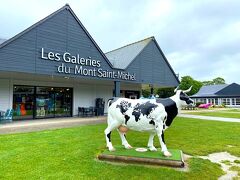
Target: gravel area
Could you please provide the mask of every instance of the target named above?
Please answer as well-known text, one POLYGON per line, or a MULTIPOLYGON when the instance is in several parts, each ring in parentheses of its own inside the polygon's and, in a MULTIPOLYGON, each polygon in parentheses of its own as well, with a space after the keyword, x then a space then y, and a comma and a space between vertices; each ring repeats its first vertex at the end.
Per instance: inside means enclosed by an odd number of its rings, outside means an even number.
POLYGON ((237 171, 233 171, 229 170, 232 166, 236 166, 240 167, 240 164, 236 163, 233 162, 236 160, 240 160, 240 158, 232 155, 227 152, 219 152, 217 153, 210 154, 207 156, 200 156, 200 158, 207 159, 214 163, 220 164, 222 169, 226 174, 220 177, 219 180, 229 180, 235 178, 240 178, 237 171), (230 162, 228 163, 223 163, 225 162, 230 162))

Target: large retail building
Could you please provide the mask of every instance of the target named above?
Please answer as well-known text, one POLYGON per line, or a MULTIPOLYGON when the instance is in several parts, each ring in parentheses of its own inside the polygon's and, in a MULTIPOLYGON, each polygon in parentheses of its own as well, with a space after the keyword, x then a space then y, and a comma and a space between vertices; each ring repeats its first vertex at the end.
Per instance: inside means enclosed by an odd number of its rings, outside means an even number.
POLYGON ((130 98, 138 98, 141 93, 141 88, 142 84, 147 84, 168 87, 174 87, 178 85, 179 81, 174 72, 160 48, 154 37, 152 37, 142 40, 104 54, 85 28, 72 10, 69 5, 66 5, 55 12, 12 38, 0 44, 0 110, 5 111, 8 109, 13 109, 13 119, 30 119, 65 116, 73 116, 78 114, 78 107, 88 107, 96 105, 96 99, 99 98, 106 102, 111 96, 122 96, 130 98))

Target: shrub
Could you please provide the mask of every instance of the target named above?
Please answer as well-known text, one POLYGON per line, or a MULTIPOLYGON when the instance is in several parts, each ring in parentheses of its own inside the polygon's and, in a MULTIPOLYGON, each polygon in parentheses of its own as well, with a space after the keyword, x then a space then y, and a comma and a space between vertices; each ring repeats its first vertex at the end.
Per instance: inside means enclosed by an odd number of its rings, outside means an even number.
POLYGON ((197 107, 201 104, 205 104, 202 102, 196 102, 196 107, 197 107))
POLYGON ((225 104, 221 104, 221 107, 225 108, 227 106, 225 104))

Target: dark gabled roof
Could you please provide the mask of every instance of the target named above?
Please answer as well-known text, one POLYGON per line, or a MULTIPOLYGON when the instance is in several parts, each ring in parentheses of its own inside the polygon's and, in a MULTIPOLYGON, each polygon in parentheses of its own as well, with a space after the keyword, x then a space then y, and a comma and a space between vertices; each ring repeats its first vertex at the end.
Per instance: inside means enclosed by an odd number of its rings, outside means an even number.
POLYGON ((0 38, 0 44, 1 44, 7 40, 5 39, 0 38))
POLYGON ((156 45, 159 51, 170 70, 173 74, 178 83, 180 83, 180 82, 172 68, 167 59, 163 53, 159 45, 154 37, 155 36, 153 36, 130 44, 124 46, 106 53, 106 55, 110 62, 112 63, 113 67, 121 69, 126 69, 135 59, 144 49, 152 40, 156 45))
POLYGON ((53 16, 66 9, 70 12, 78 23, 89 38, 101 54, 106 61, 110 66, 110 67, 114 67, 112 65, 107 58, 103 52, 91 36, 81 22, 75 14, 69 5, 70 4, 66 4, 66 5, 49 15, 43 19, 39 21, 23 31, 11 38, 2 43, 2 45, 0 42, 0 49, 13 41, 17 39, 26 33, 30 31, 34 28, 38 26, 49 19, 53 16))
POLYGON ((153 36, 153 40, 155 43, 163 58, 166 63, 170 69, 178 83, 179 85, 180 83, 180 82, 177 75, 175 73, 168 61, 160 47, 155 38, 153 36))
POLYGON ((170 69, 176 80, 179 84, 179 81, 174 72, 163 53, 154 37, 147 38, 143 40, 133 43, 117 49, 109 52, 105 55, 93 39, 86 29, 82 24, 68 4, 66 4, 66 5, 56 11, 45 18, 39 21, 23 31, 11 38, 0 44, 0 49, 1 49, 9 44, 13 42, 35 28, 36 28, 40 25, 54 16, 59 13, 65 10, 69 11, 70 13, 75 19, 79 25, 83 30, 86 34, 90 40, 99 52, 109 65, 111 68, 116 69, 127 69, 131 64, 134 60, 137 60, 137 56, 151 43, 155 43, 160 53, 167 65, 170 69))
POLYGON ((68 4, 67 4, 58 10, 49 15, 43 19, 39 21, 23 31, 14 36, 6 41, 4 43, 0 44, 0 48, 4 47, 5 46, 15 40, 19 38, 20 37, 33 29, 47 20, 50 19, 50 18, 63 10, 67 9, 65 8, 70 8, 68 4))
POLYGON ((111 63, 112 63, 113 67, 121 69, 126 69, 128 66, 136 57, 146 46, 153 38, 154 37, 150 37, 130 44, 124 46, 106 53, 105 54, 111 63))
POLYGON ((240 85, 239 85, 235 83, 231 83, 233 84, 228 85, 230 84, 211 85, 201 87, 201 88, 197 93, 190 97, 208 97, 226 96, 240 96, 240 85))
POLYGON ((232 96, 230 95, 235 96, 240 96, 240 85, 236 83, 233 83, 228 86, 217 92, 216 94, 222 96, 232 96))

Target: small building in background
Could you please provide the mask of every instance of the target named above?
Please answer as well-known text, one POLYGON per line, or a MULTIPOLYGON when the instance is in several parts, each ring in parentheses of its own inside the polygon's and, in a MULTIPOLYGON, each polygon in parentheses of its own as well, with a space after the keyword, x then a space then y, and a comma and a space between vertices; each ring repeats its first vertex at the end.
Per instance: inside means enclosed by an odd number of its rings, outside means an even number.
POLYGON ((194 101, 196 103, 201 102, 205 104, 208 103, 210 103, 214 105, 224 105, 227 107, 240 107, 240 85, 235 83, 231 83, 233 84, 227 84, 213 85, 203 86, 199 91, 199 92, 192 96, 191 97, 194 101))

